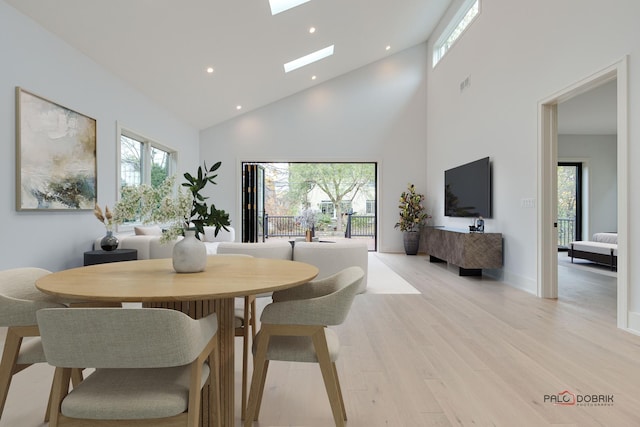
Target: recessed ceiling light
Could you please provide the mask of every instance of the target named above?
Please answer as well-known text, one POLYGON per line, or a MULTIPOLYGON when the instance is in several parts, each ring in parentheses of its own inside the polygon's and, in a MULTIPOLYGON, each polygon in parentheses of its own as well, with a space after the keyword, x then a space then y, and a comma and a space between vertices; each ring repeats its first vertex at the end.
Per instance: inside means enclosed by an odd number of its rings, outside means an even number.
POLYGON ((316 75, 314 75, 310 78, 313 80, 316 80, 317 76, 316 78, 316 75))
POLYGON ((386 51, 387 49, 387 51, 391 49, 391 46, 389 45, 387 45, 385 49, 386 51))
POLYGON ((310 1, 311 0, 269 0, 272 16, 282 12, 310 1))
POLYGON ((334 44, 327 47, 314 52, 284 64, 284 69, 286 73, 307 65, 327 57, 333 55, 334 51, 334 44))
POLYGON ((236 110, 241 110, 242 108, 242 106, 241 105, 237 105, 236 108, 236 110))
POLYGON ((209 67, 205 70, 208 71, 206 72, 210 74, 214 72, 214 68, 213 67, 209 67))
POLYGON ((316 32, 316 28, 314 27, 310 27, 309 29, 309 33, 312 34, 316 32))

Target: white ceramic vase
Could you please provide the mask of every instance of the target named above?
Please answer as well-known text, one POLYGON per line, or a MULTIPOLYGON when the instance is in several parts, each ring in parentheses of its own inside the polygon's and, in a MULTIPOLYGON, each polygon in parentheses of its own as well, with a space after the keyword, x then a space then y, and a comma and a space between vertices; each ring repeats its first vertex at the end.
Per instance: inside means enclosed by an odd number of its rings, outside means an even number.
POLYGON ((190 273, 201 272, 205 270, 207 262, 207 256, 205 244, 197 239, 195 235, 196 231, 192 229, 186 229, 184 238, 176 243, 173 248, 172 258, 174 270, 178 273, 190 273))

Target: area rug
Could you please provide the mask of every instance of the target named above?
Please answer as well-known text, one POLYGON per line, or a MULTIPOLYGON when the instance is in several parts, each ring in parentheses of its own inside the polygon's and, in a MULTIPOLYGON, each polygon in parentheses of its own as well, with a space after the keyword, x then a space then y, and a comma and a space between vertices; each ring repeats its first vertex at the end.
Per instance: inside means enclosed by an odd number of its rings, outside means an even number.
POLYGON ((367 288, 365 293, 376 294, 419 294, 421 293, 385 264, 373 253, 369 253, 368 264, 367 288))

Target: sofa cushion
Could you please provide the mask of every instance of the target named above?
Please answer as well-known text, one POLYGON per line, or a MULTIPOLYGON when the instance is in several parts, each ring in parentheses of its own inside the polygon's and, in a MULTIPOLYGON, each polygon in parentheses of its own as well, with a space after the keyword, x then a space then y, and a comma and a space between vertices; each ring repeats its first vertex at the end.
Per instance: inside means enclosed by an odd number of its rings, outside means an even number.
POLYGON ((358 291, 360 293, 365 291, 367 282, 368 260, 368 247, 365 242, 356 240, 351 241, 327 242, 296 242, 293 252, 293 260, 307 263, 318 267, 319 273, 316 279, 322 279, 338 272, 348 267, 354 266, 358 266, 362 268, 365 274, 358 291))
POLYGON ((134 234, 137 235, 146 235, 161 236, 162 234, 162 230, 158 225, 155 225, 151 226, 135 226, 134 229, 134 234))
POLYGON ((221 227, 216 237, 215 232, 215 226, 204 226, 204 242, 221 242, 225 241, 227 242, 231 242, 235 241, 235 231, 233 227, 227 226, 228 231, 221 227))
POLYGON ((256 243, 224 242, 219 242, 217 249, 217 254, 245 254, 260 258, 270 258, 291 260, 293 253, 291 244, 285 240, 275 240, 270 242, 256 243))

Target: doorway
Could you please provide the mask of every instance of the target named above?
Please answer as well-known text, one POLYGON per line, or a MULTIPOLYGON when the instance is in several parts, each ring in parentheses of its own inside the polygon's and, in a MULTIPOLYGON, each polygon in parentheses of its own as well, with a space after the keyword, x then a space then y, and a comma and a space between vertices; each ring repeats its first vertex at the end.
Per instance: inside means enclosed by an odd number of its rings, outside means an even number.
POLYGON ((242 161, 242 183, 243 241, 255 242, 270 239, 286 239, 291 241, 307 237, 307 231, 311 232, 312 239, 327 242, 349 239, 365 240, 370 251, 377 251, 377 162, 246 162, 242 161))
POLYGON ((628 119, 627 104, 627 89, 628 85, 627 70, 627 57, 605 69, 539 102, 539 152, 540 160, 538 170, 539 205, 538 216, 538 296, 546 298, 558 298, 558 260, 557 256, 558 222, 557 166, 558 162, 558 105, 570 99, 611 81, 616 80, 617 110, 617 174, 618 196, 617 204, 618 244, 617 315, 617 326, 625 330, 628 326, 628 253, 627 244, 628 222, 628 170, 626 162, 628 147, 627 123, 628 119))
POLYGON ((558 251, 567 251, 572 241, 582 240, 582 226, 583 214, 582 191, 583 186, 582 175, 583 170, 581 162, 559 162, 557 174, 558 194, 558 211, 557 215, 558 221, 558 251))

